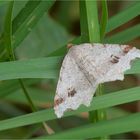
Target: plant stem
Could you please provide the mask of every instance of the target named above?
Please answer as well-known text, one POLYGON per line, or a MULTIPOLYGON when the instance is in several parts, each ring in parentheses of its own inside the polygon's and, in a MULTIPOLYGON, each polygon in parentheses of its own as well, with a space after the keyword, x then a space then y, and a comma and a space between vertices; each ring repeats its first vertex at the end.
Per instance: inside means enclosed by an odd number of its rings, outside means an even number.
MULTIPOLYGON (((11 1, 9 5, 9 6, 6 17, 5 21, 4 32, 4 42, 5 48, 7 49, 8 57, 9 55, 9 60, 12 61, 16 60, 13 49, 12 44, 12 14, 14 3, 14 1, 11 1)), ((32 101, 26 88, 22 79, 18 79, 20 84, 21 88, 23 91, 33 112, 37 111, 37 109, 33 103, 33 101, 32 101)), ((43 125, 46 131, 47 132, 49 133, 47 134, 52 134, 55 132, 44 122, 43 121, 43 125)))
MULTIPOLYGON (((105 31, 105 29, 103 28, 101 33, 100 32, 98 18, 98 13, 97 2, 96 0, 92 1, 87 0, 84 0, 80 1, 80 16, 81 32, 81 36, 82 42, 91 42, 89 43, 101 42, 100 35, 101 34, 103 38, 103 36, 105 31)), ((105 110, 101 109, 103 110, 90 111, 89 114, 89 118, 90 122, 95 122, 106 119, 106 115, 105 110)), ((99 85, 96 91, 96 96, 99 96, 103 94, 102 89, 102 85, 99 85)))
POLYGON ((97 8, 97 4, 96 0, 92 1, 87 0, 83 0, 81 1, 80 2, 80 17, 81 33, 81 38, 82 42, 89 42, 91 43, 100 42, 100 33, 99 28, 98 17, 97 8))
POLYGON ((23 81, 20 79, 18 79, 18 80, 23 91, 26 97, 26 98, 28 101, 33 112, 34 110, 34 112, 37 111, 37 108, 34 106, 33 101, 32 101, 26 88, 23 81))
POLYGON ((107 25, 108 19, 108 14, 107 1, 106 0, 102 0, 101 2, 102 6, 102 14, 100 26, 100 31, 101 41, 102 41, 105 35, 107 25))

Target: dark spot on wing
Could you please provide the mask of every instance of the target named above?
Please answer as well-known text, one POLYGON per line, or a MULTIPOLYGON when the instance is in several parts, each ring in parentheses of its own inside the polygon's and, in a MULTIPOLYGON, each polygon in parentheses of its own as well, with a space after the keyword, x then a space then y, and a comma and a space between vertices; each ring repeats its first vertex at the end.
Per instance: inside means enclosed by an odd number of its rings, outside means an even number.
POLYGON ((133 47, 129 45, 128 45, 124 48, 123 52, 125 53, 128 53, 133 47))
POLYGON ((115 59, 120 59, 120 57, 115 56, 114 55, 115 59))
POLYGON ((119 61, 120 60, 114 59, 110 61, 113 63, 118 63, 119 61))
POLYGON ((72 97, 76 94, 76 90, 74 89, 70 90, 68 93, 68 97, 72 97))
POLYGON ((111 54, 111 59, 113 60, 109 61, 113 63, 118 63, 120 58, 120 57, 112 55, 111 54))
POLYGON ((63 102, 65 100, 62 98, 58 98, 58 99, 54 101, 54 107, 57 106, 63 102))

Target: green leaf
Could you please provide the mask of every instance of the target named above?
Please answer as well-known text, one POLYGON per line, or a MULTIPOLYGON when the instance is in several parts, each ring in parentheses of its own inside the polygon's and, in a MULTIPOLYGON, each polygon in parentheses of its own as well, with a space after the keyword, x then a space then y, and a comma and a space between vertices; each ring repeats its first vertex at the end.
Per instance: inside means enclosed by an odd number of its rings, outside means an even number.
POLYGON ((16 17, 13 21, 13 40, 16 40, 13 42, 13 46, 16 47, 20 44, 33 28, 37 23, 41 17, 42 17, 45 12, 49 10, 49 8, 53 5, 54 1, 55 0, 49 1, 44 1, 41 0, 37 1, 29 1, 16 17))
MULTIPOLYGON (((58 56, 60 57, 54 57, 40 58, 36 59, 24 60, 9 62, 4 62, 0 63, 0 80, 18 79, 19 78, 43 78, 54 79, 58 78, 59 68, 60 70, 60 64, 62 61, 62 57, 58 56)), ((128 71, 126 71, 126 74, 136 74, 140 73, 140 61, 138 60, 136 61, 134 61, 133 64, 132 68, 128 71)))
POLYGON ((47 58, 43 58, 28 60, 15 61, 11 62, 6 62, 0 63, 0 80, 16 79, 23 78, 52 78, 57 78, 59 68, 60 64, 60 59, 61 61, 62 57, 49 57, 47 58))
POLYGON ((68 40, 69 40, 69 36, 65 29, 61 26, 49 16, 45 14, 40 20, 37 25, 28 36, 20 45, 16 50, 16 51, 18 58, 33 58, 42 57, 47 55, 55 51, 55 50, 60 48, 63 44, 67 44, 68 40), (35 51, 32 51, 33 50, 35 51))
MULTIPOLYGON (((13 47, 17 47, 26 37, 31 31, 36 24, 37 24, 39 20, 43 15, 46 11, 48 11, 51 6, 53 5, 54 1, 55 0, 49 1, 45 1, 39 0, 37 1, 31 1, 27 2, 27 4, 25 6, 14 19, 12 23, 13 32, 12 30, 13 35, 12 44, 13 42, 13 47)), ((3 41, 0 41, 0 47, 1 45, 0 50, 1 50, 0 53, 1 53, 0 56, 1 59, 4 59, 5 55, 5 51, 3 45, 3 41)), ((0 39, 3 40, 3 38, 0 39)))
POLYGON ((54 139, 55 138, 59 139, 72 138, 91 138, 104 137, 102 136, 112 135, 116 134, 129 132, 133 131, 137 131, 140 130, 140 123, 139 119, 140 117, 140 113, 136 113, 131 115, 130 115, 114 119, 105 121, 101 121, 93 124, 91 124, 76 128, 70 130, 55 134, 51 136, 41 137, 42 138, 50 138, 54 139))
MULTIPOLYGON (((0 89, 1 93, 0 91, 0 97, 2 98, 10 94, 11 94, 21 88, 21 87, 18 80, 8 80, 6 81, 1 81, 0 84, 0 89)), ((23 81, 25 82, 25 84, 29 86, 30 85, 32 85, 37 83, 41 80, 37 79, 27 79, 23 81)), ((20 96, 19 93, 18 95, 20 96)))
MULTIPOLYGON (((66 54, 67 50, 68 52, 67 45, 66 44, 62 46, 51 53, 47 55, 48 57, 51 56, 64 56, 62 55, 66 54)), ((76 38, 69 42, 69 43, 76 44, 80 44, 81 40, 81 37, 77 37, 79 38, 76 38)))
POLYGON ((13 9, 14 1, 11 1, 9 4, 9 5, 6 16, 4 26, 4 36, 3 34, 4 40, 4 45, 7 50, 8 55, 10 60, 13 60, 14 58, 12 47, 11 43, 12 45, 12 36, 11 38, 12 34, 12 13, 13 9))
POLYGON ((102 6, 102 14, 100 26, 100 32, 101 40, 103 40, 104 35, 105 35, 107 23, 108 21, 108 14, 107 1, 106 0, 102 0, 101 2, 102 6))
MULTIPOLYGON (((32 99, 34 102, 34 104, 39 106, 44 105, 47 103, 51 103, 52 105, 53 101, 53 94, 51 92, 53 91, 49 91, 49 92, 45 90, 34 88, 28 88, 28 90, 32 99)), ((12 102, 10 101, 17 103, 28 104, 28 102, 22 90, 18 90, 16 91, 15 91, 12 93, 8 95, 3 98, 4 101, 8 101, 12 102)))
MULTIPOLYGON (((130 102, 135 101, 136 101, 140 100, 140 96, 139 91, 140 91, 140 87, 136 87, 134 88, 123 90, 108 94, 96 97, 93 98, 93 101, 92 101, 90 106, 89 107, 81 106, 78 110, 69 112, 65 112, 67 113, 64 115, 64 117, 77 114, 81 112, 84 112, 94 110, 111 107, 114 106, 130 102)), ((32 113, 25 115, 1 121, 0 122, 0 131, 12 128, 23 126, 27 125, 32 124, 38 123, 43 121, 47 121, 51 120, 56 119, 56 115, 54 114, 54 110, 52 109, 46 109, 48 110, 37 111, 39 112, 32 113)))
POLYGON ((131 69, 128 70, 124 73, 127 74, 139 74, 140 72, 140 59, 138 60, 132 61, 132 64, 131 69))
POLYGON ((137 25, 136 25, 123 31, 111 36, 111 37, 106 38, 104 42, 107 43, 119 43, 120 44, 127 43, 127 42, 132 40, 140 36, 140 24, 139 24, 137 25))
POLYGON ((100 42, 100 34, 99 27, 98 18, 97 5, 97 1, 93 1, 83 0, 85 1, 80 1, 80 18, 81 38, 82 42, 86 43, 89 42, 93 43, 94 42, 100 42))
POLYGON ((109 32, 120 26, 129 21, 140 14, 140 9, 139 11, 140 3, 139 1, 124 10, 111 18, 112 19, 109 19, 107 26, 107 30, 105 31, 109 32))

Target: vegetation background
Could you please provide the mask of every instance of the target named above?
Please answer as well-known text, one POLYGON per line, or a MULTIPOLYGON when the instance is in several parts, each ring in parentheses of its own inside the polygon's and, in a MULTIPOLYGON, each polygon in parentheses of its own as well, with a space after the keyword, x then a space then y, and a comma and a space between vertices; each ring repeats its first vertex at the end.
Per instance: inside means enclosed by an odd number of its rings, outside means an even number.
POLYGON ((64 117, 60 119, 57 119, 53 109, 53 100, 59 72, 62 60, 67 51, 66 45, 69 43, 78 44, 85 42, 92 42, 129 44, 140 48, 140 2, 123 0, 119 1, 108 1, 104 0, 100 1, 93 0, 71 1, 56 1, 52 0, 48 1, 43 0, 5 1, 0 0, 0 139, 9 138, 15 139, 18 138, 22 139, 37 138, 75 138, 86 139, 90 138, 103 139, 114 139, 118 138, 125 139, 140 139, 139 129, 140 131, 140 102, 139 104, 140 96, 140 79, 139 75, 140 71, 140 61, 136 60, 133 64, 133 68, 125 73, 125 80, 121 82, 119 81, 103 84, 105 85, 100 85, 92 102, 89 108, 82 106, 76 111, 67 112, 64 117), (91 25, 92 22, 94 26, 91 25))

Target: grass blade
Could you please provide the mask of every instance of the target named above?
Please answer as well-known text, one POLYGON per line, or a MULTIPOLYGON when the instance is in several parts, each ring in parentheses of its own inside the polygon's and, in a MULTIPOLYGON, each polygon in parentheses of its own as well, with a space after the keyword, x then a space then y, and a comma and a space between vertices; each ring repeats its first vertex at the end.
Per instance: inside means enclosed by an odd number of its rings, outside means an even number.
MULTIPOLYGON (((19 78, 43 78, 54 79, 58 78, 59 68, 60 70, 60 64, 62 60, 62 57, 58 56, 60 57, 55 57, 41 58, 37 59, 23 60, 10 62, 6 62, 0 63, 0 80, 18 79, 19 78)), ((138 61, 134 61, 131 69, 125 72, 127 73, 124 74, 136 74, 140 73, 140 60, 136 60, 138 61)))
POLYGON ((136 60, 132 62, 132 64, 131 69, 128 70, 124 73, 127 74, 139 74, 140 72, 140 60, 136 60))
MULTIPOLYGON (((64 45, 61 47, 60 47, 51 53, 47 55, 48 57, 53 56, 64 56, 62 55, 66 54, 67 50, 68 52, 67 45, 66 44, 64 45)), ((74 39, 71 41, 70 42, 70 43, 75 44, 80 44, 81 40, 81 37, 77 37, 79 38, 74 39)))
MULTIPOLYGON (((55 0, 49 1, 37 0, 39 1, 29 1, 25 6, 15 18, 12 23, 13 32, 12 30, 13 36, 13 40, 12 45, 14 48, 18 46, 31 31, 38 22, 41 17, 42 17, 45 12, 49 10, 49 8, 53 5, 54 1, 55 0)), ((5 51, 3 45, 3 41, 1 41, 0 44, 1 48, 0 57, 2 60, 3 56, 6 57, 5 55, 5 51)), ((0 39, 3 40, 3 38, 0 39)))
POLYGON ((17 47, 24 39, 29 33, 37 23, 41 17, 42 17, 45 12, 49 10, 49 8, 53 5, 54 1, 55 0, 50 1, 46 1, 41 0, 37 1, 29 1, 17 16, 13 21, 13 38, 15 41, 13 43, 13 47, 17 47))
POLYGON ((140 9, 139 11, 140 3, 139 1, 124 10, 111 18, 112 19, 109 19, 107 26, 107 30, 105 31, 109 32, 122 25, 132 19, 140 14, 140 9))
POLYGON ((106 30, 106 28, 108 20, 108 14, 107 1, 106 0, 102 0, 101 2, 102 6, 102 14, 100 26, 100 34, 101 40, 103 40, 106 30))
MULTIPOLYGON (((0 89, 1 93, 0 91, 0 96, 1 98, 13 93, 14 92, 20 89, 20 85, 18 80, 8 80, 6 81, 2 81, 0 84, 0 89)), ((27 79, 29 80, 24 80, 25 84, 29 86, 30 85, 31 85, 35 84, 39 82, 39 79, 27 79)))
POLYGON ((17 61, 9 62, 4 62, 0 64, 0 80, 16 79, 21 78, 57 78, 59 67, 60 62, 62 58, 63 57, 47 57, 49 58, 44 58, 28 60, 17 61))
POLYGON ((90 1, 86 0, 84 1, 80 1, 80 17, 81 33, 81 38, 82 42, 92 42, 90 43, 100 42, 100 36, 99 25, 98 20, 97 5, 96 1, 90 1))
POLYGON ((125 31, 120 32, 112 36, 105 39, 105 43, 117 43, 122 44, 132 40, 140 36, 140 24, 136 25, 130 28, 125 30, 125 31))
MULTIPOLYGON (((28 88, 28 90, 32 99, 36 105, 37 106, 46 105, 46 103, 51 103, 52 105, 53 101, 53 93, 50 92, 52 91, 49 92, 45 90, 34 88, 30 88, 32 87, 28 88)), ((17 103, 28 104, 28 102, 25 97, 22 91, 23 90, 19 90, 15 91, 5 97, 3 97, 3 100, 9 101, 12 102, 10 101, 17 103)))
POLYGON ((130 115, 114 119, 110 120, 109 120, 98 122, 94 124, 85 125, 85 126, 73 129, 56 134, 51 136, 41 137, 42 138, 55 138, 59 139, 70 138, 92 138, 103 137, 103 136, 116 134, 129 132, 133 131, 137 131, 140 130, 140 123, 139 119, 140 117, 140 113, 136 113, 131 115, 130 115))
MULTIPOLYGON (((90 107, 81 106, 78 110, 74 111, 68 112, 65 113, 64 117, 77 114, 81 112, 84 112, 94 110, 111 107, 114 106, 126 103, 140 100, 140 96, 139 91, 140 91, 140 87, 134 87, 136 88, 126 89, 128 90, 123 90, 108 94, 96 97, 94 97, 94 98, 90 106, 90 107)), ((56 119, 56 115, 54 114, 54 110, 52 109, 47 109, 49 110, 44 110, 33 113, 28 114, 13 118, 1 121, 0 122, 0 131, 5 130, 12 128, 23 126, 27 125, 32 124, 38 123, 43 121, 47 121, 51 120, 56 119)))
POLYGON ((14 1, 11 1, 9 4, 9 5, 6 16, 4 26, 4 45, 7 50, 7 54, 8 54, 10 60, 13 60, 14 58, 12 46, 11 43, 12 45, 12 13, 13 9, 14 1))

